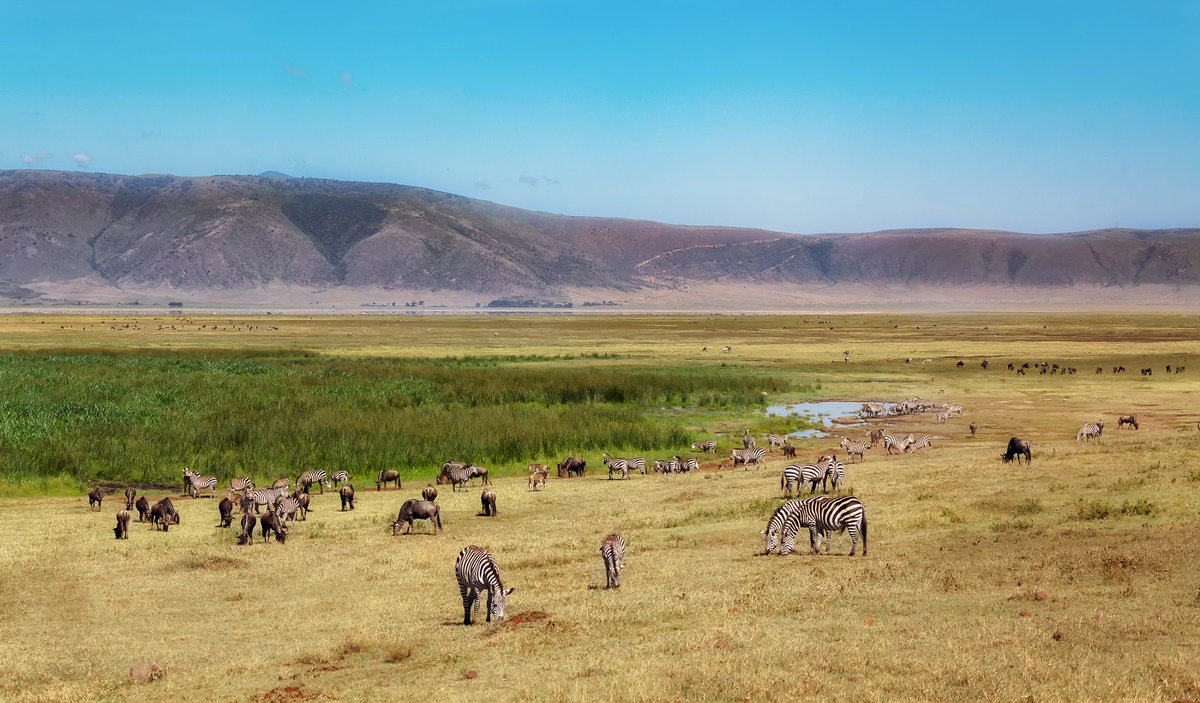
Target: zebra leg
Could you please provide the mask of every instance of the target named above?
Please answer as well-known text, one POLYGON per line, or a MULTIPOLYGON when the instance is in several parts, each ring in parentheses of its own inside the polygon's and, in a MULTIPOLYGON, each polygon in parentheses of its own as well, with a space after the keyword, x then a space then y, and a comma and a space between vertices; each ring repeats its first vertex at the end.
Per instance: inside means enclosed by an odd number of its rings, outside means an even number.
POLYGON ((810 530, 810 547, 812 551, 812 554, 819 554, 819 547, 820 543, 819 530, 814 526, 809 528, 810 530))
POLYGON ((852 546, 850 551, 849 556, 854 556, 856 551, 857 539, 857 529, 853 526, 848 526, 847 529, 852 541, 852 546))
POLYGON ((490 623, 492 619, 493 598, 494 596, 493 592, 491 588, 488 589, 486 622, 490 623))
POLYGON ((460 589, 464 610, 464 625, 471 625, 472 604, 475 600, 476 595, 474 589, 460 585, 460 589))

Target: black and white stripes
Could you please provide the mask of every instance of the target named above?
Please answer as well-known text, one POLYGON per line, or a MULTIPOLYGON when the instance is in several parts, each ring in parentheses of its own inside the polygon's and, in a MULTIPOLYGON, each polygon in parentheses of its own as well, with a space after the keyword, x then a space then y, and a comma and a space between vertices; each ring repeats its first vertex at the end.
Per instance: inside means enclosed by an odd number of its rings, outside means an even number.
POLYGON ((325 489, 330 487, 330 483, 327 477, 326 471, 322 469, 311 470, 306 471, 300 475, 297 481, 297 488, 307 494, 312 484, 319 484, 321 487, 321 494, 323 494, 325 489))
POLYGON ((462 549, 456 560, 455 570, 464 608, 464 625, 470 625, 473 611, 477 611, 480 593, 484 590, 488 590, 487 609, 487 621, 494 619, 501 620, 504 616, 509 594, 513 593, 514 587, 504 591, 493 556, 486 549, 472 545, 462 549))
POLYGON ((1076 437, 1076 441, 1086 440, 1090 441, 1093 439, 1099 440, 1101 436, 1104 424, 1101 420, 1094 423, 1089 423, 1085 422, 1077 433, 1076 437))
POLYGON ((739 464, 744 464, 747 470, 751 464, 757 465, 763 463, 766 454, 766 450, 762 448, 752 448, 738 449, 734 448, 731 452, 730 458, 735 468, 739 464))
POLYGON ((853 456, 857 455, 860 461, 864 459, 865 452, 869 449, 868 442, 864 441, 852 440, 847 437, 843 437, 840 444, 847 452, 847 460, 850 461, 853 456))
POLYGON ((603 542, 600 550, 606 571, 607 583, 606 588, 615 589, 620 587, 620 572, 625 566, 623 561, 626 546, 624 538, 618 534, 610 534, 603 542))
POLYGON ((215 490, 218 479, 214 476, 202 476, 186 466, 182 471, 185 478, 186 486, 186 493, 194 497, 200 497, 200 491, 208 489, 210 497, 215 496, 215 490))

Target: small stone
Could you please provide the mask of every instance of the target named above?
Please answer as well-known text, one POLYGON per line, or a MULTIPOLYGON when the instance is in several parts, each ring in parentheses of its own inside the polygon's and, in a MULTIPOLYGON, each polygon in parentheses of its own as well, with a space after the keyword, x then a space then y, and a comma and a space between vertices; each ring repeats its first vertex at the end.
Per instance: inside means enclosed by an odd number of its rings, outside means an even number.
POLYGON ((1028 610, 1023 610, 1021 611, 1020 612, 1020 616, 1023 617, 1029 617, 1032 613, 1028 610))
POLYGON ((1053 639, 1057 641, 1061 641, 1066 637, 1062 631, 1056 631, 1053 635, 1053 639))
POLYGON ((154 661, 147 661, 130 668, 129 677, 131 685, 149 683, 161 678, 165 675, 165 670, 161 669, 154 661))
POLYGON ((1040 591, 1035 594, 1035 599, 1039 601, 1045 601, 1048 597, 1048 593, 1044 591, 1040 591))
POLYGON ((475 670, 468 670, 464 675, 464 679, 474 679, 478 676, 478 672, 475 670))

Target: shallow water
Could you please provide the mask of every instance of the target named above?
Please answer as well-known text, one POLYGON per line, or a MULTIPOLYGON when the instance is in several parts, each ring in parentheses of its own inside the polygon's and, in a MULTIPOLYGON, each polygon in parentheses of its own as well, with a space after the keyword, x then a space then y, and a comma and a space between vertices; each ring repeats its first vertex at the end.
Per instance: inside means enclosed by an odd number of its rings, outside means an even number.
MULTIPOLYGON (((851 416, 856 417, 864 402, 879 402, 877 401, 819 401, 770 405, 766 409, 767 416, 794 417, 808 421, 808 424, 821 424, 821 428, 805 429, 789 433, 789 437, 805 438, 826 436, 832 425, 831 421, 835 418, 851 416)), ((845 427, 860 424, 856 422, 852 425, 840 424, 839 427, 845 427)))

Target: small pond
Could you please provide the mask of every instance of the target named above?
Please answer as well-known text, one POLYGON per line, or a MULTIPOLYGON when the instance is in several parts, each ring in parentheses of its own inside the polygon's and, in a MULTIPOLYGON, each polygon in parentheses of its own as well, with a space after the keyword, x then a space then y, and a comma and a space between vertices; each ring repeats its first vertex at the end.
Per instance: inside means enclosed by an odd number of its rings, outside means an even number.
POLYGON ((848 424, 839 423, 838 426, 845 427, 860 424, 857 420, 858 413, 864 403, 878 401, 860 401, 856 402, 838 401, 818 401, 771 405, 766 408, 766 416, 773 417, 790 418, 796 424, 803 424, 811 426, 788 434, 792 437, 803 438, 825 436, 833 425, 832 420, 841 417, 854 417, 856 422, 848 424), (820 427, 810 427, 818 424, 820 427))

